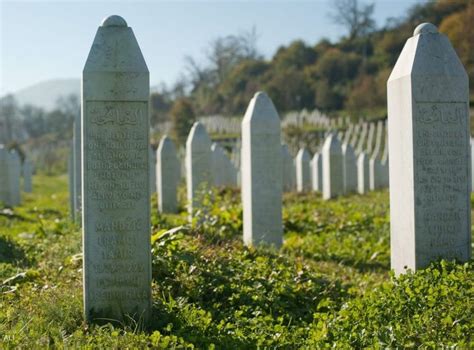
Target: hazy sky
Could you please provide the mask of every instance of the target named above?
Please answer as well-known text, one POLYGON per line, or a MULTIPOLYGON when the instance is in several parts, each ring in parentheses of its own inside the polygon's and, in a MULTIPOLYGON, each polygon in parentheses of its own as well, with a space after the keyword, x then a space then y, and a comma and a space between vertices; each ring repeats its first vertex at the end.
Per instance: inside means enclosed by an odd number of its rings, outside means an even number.
MULTIPOLYGON (((40 1, 0 0, 0 96, 8 92, 13 92, 41 81, 56 78, 79 78, 97 28, 103 18, 111 14, 120 14, 133 29, 141 48, 151 74, 150 81, 152 86, 162 82, 172 84, 183 70, 184 56, 191 55, 199 60, 203 60, 203 52, 209 41, 218 37, 250 30, 254 25, 259 35, 258 48, 266 58, 271 57, 280 45, 287 44, 296 39, 302 39, 312 45, 324 37, 334 41, 344 34, 343 29, 333 24, 328 14, 331 10, 331 0, 318 0, 308 1, 290 0, 286 1, 276 0, 165 1, 154 0, 144 1, 67 1, 40 1)), ((422 0, 375 0, 375 16, 378 26, 382 26, 387 18, 403 16, 410 7, 422 0)))

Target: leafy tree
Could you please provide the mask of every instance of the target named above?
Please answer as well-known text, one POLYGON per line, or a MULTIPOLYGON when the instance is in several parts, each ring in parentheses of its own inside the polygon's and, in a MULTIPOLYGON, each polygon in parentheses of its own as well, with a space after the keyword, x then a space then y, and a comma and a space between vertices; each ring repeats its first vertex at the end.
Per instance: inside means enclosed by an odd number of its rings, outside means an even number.
POLYGON ((188 99, 184 98, 180 98, 175 101, 171 109, 170 114, 172 119, 173 125, 173 135, 178 144, 184 144, 186 140, 188 134, 195 120, 195 115, 193 110, 192 105, 188 99))

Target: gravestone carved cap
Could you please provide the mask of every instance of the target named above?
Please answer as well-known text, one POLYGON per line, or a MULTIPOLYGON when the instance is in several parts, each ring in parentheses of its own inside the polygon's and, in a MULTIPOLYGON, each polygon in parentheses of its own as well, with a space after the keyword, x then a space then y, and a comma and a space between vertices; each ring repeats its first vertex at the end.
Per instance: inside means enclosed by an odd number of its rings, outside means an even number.
POLYGON ((419 24, 415 29, 413 34, 414 36, 420 34, 437 34, 438 32, 438 30, 436 26, 430 23, 424 22, 426 23, 419 24))
POLYGON ((104 19, 103 20, 101 24, 102 27, 127 27, 127 22, 120 16, 116 15, 113 15, 109 16, 104 19))

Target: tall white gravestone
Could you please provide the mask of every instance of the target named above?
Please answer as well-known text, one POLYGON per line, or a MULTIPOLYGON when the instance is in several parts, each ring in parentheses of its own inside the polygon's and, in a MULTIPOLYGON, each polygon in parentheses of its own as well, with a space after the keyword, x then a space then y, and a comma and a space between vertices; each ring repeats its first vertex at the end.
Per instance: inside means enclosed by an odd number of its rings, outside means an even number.
POLYGON ((299 150, 295 161, 296 163, 296 176, 297 192, 307 192, 311 190, 311 178, 310 165, 311 157, 309 153, 305 147, 299 150))
POLYGON ((311 164, 311 169, 312 187, 313 191, 318 192, 322 192, 323 185, 322 182, 323 173, 322 172, 322 168, 323 164, 322 159, 322 154, 320 153, 315 153, 312 159, 311 164))
POLYGON ((12 150, 9 152, 10 158, 10 163, 8 168, 10 175, 9 177, 10 181, 10 195, 11 205, 14 206, 20 205, 21 201, 21 188, 20 184, 21 174, 21 160, 19 155, 16 150, 12 150))
POLYGON ((164 136, 161 140, 157 150, 156 178, 157 182, 158 210, 163 213, 175 213, 177 210, 177 189, 180 176, 180 169, 179 171, 180 164, 177 155, 176 148, 172 140, 168 136, 164 136))
POLYGON ((468 261, 471 255, 471 209, 470 202, 469 99, 468 76, 447 37, 439 33, 434 25, 425 22, 415 29, 413 37, 408 39, 387 83, 388 95, 389 148, 391 239, 391 265, 397 274, 426 267, 431 262, 440 258, 468 261))
POLYGON ((282 164, 280 134, 280 119, 271 99, 264 92, 257 92, 250 102, 242 122, 242 191, 244 244, 249 245, 255 245, 261 243, 265 243, 279 247, 282 243, 282 164))
POLYGON ((344 193, 351 193, 356 192, 357 188, 357 161, 354 150, 350 144, 346 143, 342 145, 343 164, 344 184, 344 193))
POLYGON ((327 200, 343 194, 344 190, 344 182, 343 163, 342 146, 335 133, 330 133, 326 139, 322 149, 323 159, 323 199, 327 200))
POLYGON ((199 207, 199 192, 212 185, 212 168, 211 141, 203 124, 199 122, 195 122, 189 133, 186 144, 186 176, 187 190, 188 210, 191 215, 195 209, 199 207))
POLYGON ((149 90, 149 72, 132 30, 120 16, 110 16, 103 21, 96 34, 83 71, 82 82, 82 118, 83 162, 82 171, 83 199, 84 299, 85 316, 88 321, 98 321, 102 319, 125 320, 129 317, 145 321, 149 318, 151 309, 151 282, 149 168, 149 121, 148 112, 149 90))
POLYGON ((369 166, 369 157, 365 152, 361 152, 358 157, 357 160, 357 170, 358 176, 357 174, 358 183, 357 190, 359 194, 364 194, 368 192, 370 187, 369 166))
POLYGON ((293 159, 286 144, 281 144, 282 154, 282 175, 283 187, 283 191, 287 192, 291 192, 294 188, 295 184, 295 173, 294 169, 293 159))

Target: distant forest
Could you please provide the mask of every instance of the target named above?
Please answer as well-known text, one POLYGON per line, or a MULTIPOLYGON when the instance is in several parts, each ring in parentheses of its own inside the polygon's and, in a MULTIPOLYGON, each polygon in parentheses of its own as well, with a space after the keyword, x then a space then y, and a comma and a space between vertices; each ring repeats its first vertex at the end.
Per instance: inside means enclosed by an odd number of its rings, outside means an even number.
POLYGON ((375 29, 373 17, 374 4, 353 0, 334 0, 331 17, 345 35, 339 42, 333 43, 323 39, 313 46, 298 39, 289 45, 280 47, 269 61, 262 58, 258 50, 258 28, 241 34, 218 38, 210 42, 206 50, 206 63, 201 65, 192 57, 186 57, 186 72, 172 88, 163 88, 151 95, 151 107, 152 125, 159 121, 179 117, 180 111, 192 109, 194 113, 187 115, 242 115, 252 95, 259 90, 265 90, 273 100, 280 113, 296 110, 317 108, 329 114, 344 114, 353 117, 383 117, 386 113, 386 82, 404 44, 418 24, 428 22, 435 24, 441 32, 448 36, 467 70, 472 82, 474 75, 474 0, 441 0, 416 5, 402 18, 389 20, 381 29, 375 29))

